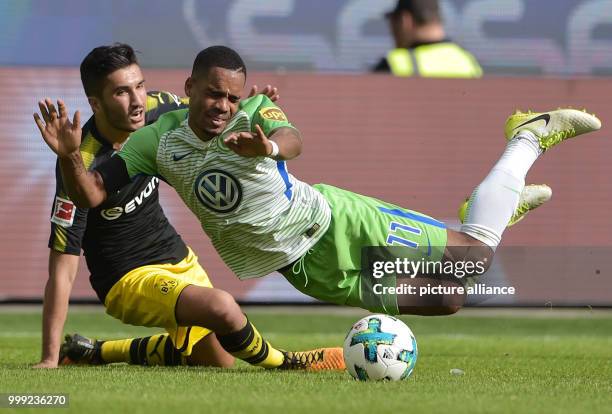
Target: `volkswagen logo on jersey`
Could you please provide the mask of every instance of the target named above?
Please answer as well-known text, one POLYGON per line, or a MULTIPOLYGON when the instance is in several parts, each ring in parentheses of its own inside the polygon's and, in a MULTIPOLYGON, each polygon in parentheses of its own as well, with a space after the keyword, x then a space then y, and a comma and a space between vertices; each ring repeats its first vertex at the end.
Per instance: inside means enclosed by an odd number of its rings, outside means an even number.
POLYGON ((241 202, 242 194, 242 189, 238 180, 230 174, 224 171, 216 169, 204 171, 196 178, 194 188, 195 193, 200 202, 206 207, 211 210, 220 213, 228 213, 236 209, 241 202))

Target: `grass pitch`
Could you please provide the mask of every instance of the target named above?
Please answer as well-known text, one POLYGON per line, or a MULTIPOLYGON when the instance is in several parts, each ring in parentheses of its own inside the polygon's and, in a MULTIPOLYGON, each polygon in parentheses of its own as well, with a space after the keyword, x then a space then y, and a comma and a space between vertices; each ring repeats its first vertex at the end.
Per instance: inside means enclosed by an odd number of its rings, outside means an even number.
MULTIPOLYGON (((94 413, 122 412, 135 413, 169 412, 240 413, 321 413, 332 412, 405 413, 436 412, 456 413, 577 412, 589 413, 612 412, 612 313, 595 311, 507 313, 495 310, 463 311, 451 317, 403 317, 418 338, 419 355, 414 374, 406 381, 394 383, 360 383, 352 380, 346 372, 328 373, 281 372, 264 371, 241 363, 229 370, 189 367, 139 367, 122 364, 100 367, 67 367, 56 370, 36 370, 29 368, 40 356, 40 309, 0 308, 0 393, 68 393, 71 411, 94 413), (453 367, 465 370, 464 376, 453 376, 449 372, 453 367)), ((333 307, 327 308, 288 308, 246 309, 249 316, 266 338, 279 347, 298 350, 323 346, 339 346, 352 323, 365 314, 333 307)), ((126 326, 105 315, 101 308, 77 309, 71 311, 66 330, 106 339, 150 335, 154 330, 126 326)), ((41 412, 41 408, 19 409, 15 412, 41 412)))

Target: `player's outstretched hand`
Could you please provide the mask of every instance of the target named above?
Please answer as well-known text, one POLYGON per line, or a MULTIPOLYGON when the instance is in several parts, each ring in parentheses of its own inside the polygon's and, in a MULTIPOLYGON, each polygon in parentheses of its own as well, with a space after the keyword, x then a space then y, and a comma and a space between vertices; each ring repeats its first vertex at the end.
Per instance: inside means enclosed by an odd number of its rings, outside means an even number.
POLYGON ((75 112, 72 122, 68 119, 68 112, 63 100, 57 100, 58 110, 50 99, 46 98, 45 100, 38 103, 42 118, 42 120, 38 113, 34 113, 34 120, 46 144, 59 156, 66 156, 78 150, 81 142, 81 138, 80 115, 79 110, 75 112))
POLYGON ((247 132, 238 132, 229 134, 224 140, 225 145, 237 154, 246 157, 269 156, 272 152, 272 145, 259 125, 255 125, 256 129, 255 133, 247 132))
POLYGON ((264 88, 261 92, 258 92, 258 87, 257 85, 253 85, 248 96, 250 98, 258 94, 262 94, 267 96, 272 102, 276 102, 279 98, 280 96, 276 87, 272 87, 272 86, 268 84, 264 88))

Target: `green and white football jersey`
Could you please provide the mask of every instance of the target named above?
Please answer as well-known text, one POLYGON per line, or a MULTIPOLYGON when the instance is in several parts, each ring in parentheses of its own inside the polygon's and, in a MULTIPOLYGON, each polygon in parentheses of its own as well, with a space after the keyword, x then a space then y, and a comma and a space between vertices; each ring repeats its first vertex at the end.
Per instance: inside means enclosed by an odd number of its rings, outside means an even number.
POLYGON ((158 122, 133 133, 118 155, 125 161, 130 178, 142 174, 160 176, 175 188, 182 199, 200 221, 205 232, 224 261, 240 279, 263 276, 290 264, 305 254, 324 234, 331 220, 330 206, 320 192, 289 174, 284 161, 276 161, 267 157, 246 158, 236 154, 224 145, 223 138, 231 132, 254 131, 257 123, 267 135, 278 127, 292 127, 281 110, 265 96, 258 95, 241 102, 239 110, 229 122, 223 133, 207 142, 200 140, 187 124, 188 110, 174 111, 161 116, 158 122))

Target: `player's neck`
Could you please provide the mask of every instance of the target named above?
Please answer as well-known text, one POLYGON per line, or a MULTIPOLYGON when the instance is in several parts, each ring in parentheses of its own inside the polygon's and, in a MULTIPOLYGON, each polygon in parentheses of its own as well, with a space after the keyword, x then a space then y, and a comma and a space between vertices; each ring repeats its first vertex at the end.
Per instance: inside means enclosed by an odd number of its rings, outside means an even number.
POLYGON ((210 141, 215 136, 211 136, 204 131, 195 126, 193 122, 192 123, 192 118, 188 118, 188 125, 191 130, 201 141, 206 142, 210 141))
POLYGON ((96 127, 101 136, 105 139, 110 143, 111 143, 114 149, 120 149, 121 145, 125 142, 130 134, 129 131, 120 130, 115 128, 106 121, 103 117, 94 115, 96 127))

